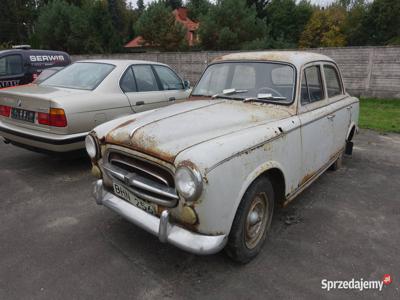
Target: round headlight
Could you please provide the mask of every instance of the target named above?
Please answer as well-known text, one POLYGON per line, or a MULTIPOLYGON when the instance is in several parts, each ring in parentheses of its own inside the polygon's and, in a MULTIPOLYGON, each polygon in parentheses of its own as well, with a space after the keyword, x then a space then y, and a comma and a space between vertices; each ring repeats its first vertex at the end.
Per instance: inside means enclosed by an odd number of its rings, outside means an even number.
POLYGON ((202 191, 202 180, 201 175, 199 171, 195 169, 191 169, 187 167, 180 167, 176 170, 175 177, 175 184, 179 194, 189 201, 193 201, 197 199, 200 195, 202 191))
POLYGON ((95 140, 91 135, 87 135, 85 139, 85 144, 86 150, 90 158, 96 158, 98 154, 98 149, 97 144, 95 140))

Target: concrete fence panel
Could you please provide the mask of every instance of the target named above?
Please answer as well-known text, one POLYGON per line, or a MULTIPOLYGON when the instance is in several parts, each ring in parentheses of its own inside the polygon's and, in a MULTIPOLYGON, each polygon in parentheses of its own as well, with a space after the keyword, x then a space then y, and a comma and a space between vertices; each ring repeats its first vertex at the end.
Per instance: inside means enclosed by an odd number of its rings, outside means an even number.
MULTIPOLYGON (((342 48, 323 48, 300 50, 315 52, 327 55, 335 60, 341 70, 346 90, 351 94, 357 96, 385 98, 400 98, 400 47, 344 47, 342 48)), ((215 58, 231 52, 225 52, 181 52, 169 53, 159 52, 118 54, 100 55, 75 55, 71 57, 73 61, 88 59, 125 59, 142 60, 162 62, 171 66, 185 79, 190 80, 193 86, 198 80, 208 63, 212 62, 215 58)))

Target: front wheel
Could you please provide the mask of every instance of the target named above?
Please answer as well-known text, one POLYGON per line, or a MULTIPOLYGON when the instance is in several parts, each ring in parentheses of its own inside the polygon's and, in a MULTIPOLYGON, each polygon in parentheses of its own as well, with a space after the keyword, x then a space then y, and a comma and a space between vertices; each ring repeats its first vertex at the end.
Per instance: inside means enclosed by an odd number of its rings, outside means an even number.
POLYGON ((243 263, 247 263, 259 253, 266 238, 267 233, 271 225, 274 207, 274 192, 273 187, 270 181, 267 177, 260 177, 250 186, 243 197, 241 202, 237 210, 232 226, 227 245, 225 249, 228 255, 234 260, 243 263))

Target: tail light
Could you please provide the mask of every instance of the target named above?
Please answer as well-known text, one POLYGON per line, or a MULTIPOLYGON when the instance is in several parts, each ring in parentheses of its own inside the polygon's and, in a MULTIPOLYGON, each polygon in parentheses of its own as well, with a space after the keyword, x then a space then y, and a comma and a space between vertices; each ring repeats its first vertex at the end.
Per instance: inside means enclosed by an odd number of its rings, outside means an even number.
POLYGON ((11 112, 11 108, 10 106, 0 105, 0 115, 2 116, 9 117, 11 112))
POLYGON ((39 112, 38 115, 38 122, 39 124, 51 126, 56 127, 66 127, 67 125, 67 119, 65 113, 63 109, 55 108, 50 108, 49 113, 43 113, 39 112))

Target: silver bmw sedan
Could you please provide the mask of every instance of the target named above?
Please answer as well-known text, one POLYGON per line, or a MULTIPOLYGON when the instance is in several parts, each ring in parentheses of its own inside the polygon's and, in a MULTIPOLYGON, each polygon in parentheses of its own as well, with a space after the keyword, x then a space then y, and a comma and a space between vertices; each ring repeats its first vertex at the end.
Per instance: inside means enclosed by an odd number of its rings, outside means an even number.
POLYGON ((57 72, 39 84, 31 84, 12 88, 0 89, 0 134, 5 142, 30 149, 54 152, 67 152, 84 148, 84 139, 89 131, 100 124, 118 117, 161 107, 186 99, 190 95, 189 82, 182 80, 173 69, 164 64, 146 61, 122 60, 88 60, 77 62, 57 72))

